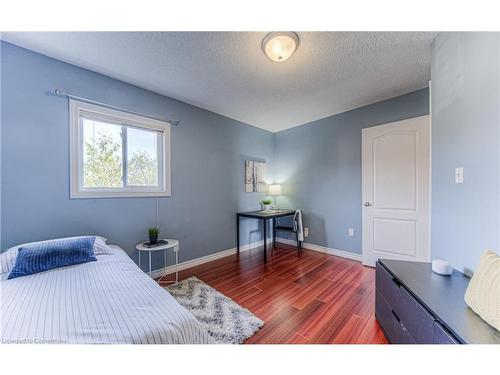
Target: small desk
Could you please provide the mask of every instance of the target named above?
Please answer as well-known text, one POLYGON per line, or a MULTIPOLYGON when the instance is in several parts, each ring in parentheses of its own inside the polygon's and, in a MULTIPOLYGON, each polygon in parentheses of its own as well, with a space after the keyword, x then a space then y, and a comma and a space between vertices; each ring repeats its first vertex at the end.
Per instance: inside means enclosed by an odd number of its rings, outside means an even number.
MULTIPOLYGON (((264 253, 264 262, 267 263, 267 228, 266 224, 268 219, 272 219, 274 228, 276 224, 276 219, 281 217, 292 216, 295 214, 295 210, 289 210, 281 209, 279 210, 261 211, 241 212, 236 214, 236 233, 237 251, 239 254, 240 242, 240 218, 251 218, 261 220, 263 225, 263 231, 264 253)), ((273 237, 272 239, 274 247, 275 242, 274 233, 273 229, 273 237)))

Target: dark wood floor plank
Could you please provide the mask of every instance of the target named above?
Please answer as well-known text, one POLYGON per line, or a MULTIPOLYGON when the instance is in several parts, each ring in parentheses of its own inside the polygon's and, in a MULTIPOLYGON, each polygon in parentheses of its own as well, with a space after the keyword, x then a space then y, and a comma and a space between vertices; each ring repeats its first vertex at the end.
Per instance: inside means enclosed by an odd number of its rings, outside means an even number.
MULTIPOLYGON (((270 319, 266 322, 264 327, 252 337, 247 340, 246 343, 268 343, 273 340, 275 335, 279 334, 280 331, 286 331, 286 327, 289 320, 299 311, 291 306, 287 306, 280 310, 270 319)), ((292 336, 295 332, 291 332, 292 336)))
POLYGON ((360 336, 367 321, 367 318, 363 318, 356 315, 352 314, 349 318, 344 326, 340 330, 334 338, 332 343, 337 344, 347 344, 356 343, 358 337, 360 336))
POLYGON ((270 256, 267 264, 263 264, 262 249, 255 249, 183 270, 179 274, 181 280, 193 276, 197 277, 251 311, 266 323, 264 327, 252 337, 245 343, 287 344, 332 343, 355 344, 386 344, 387 340, 374 317, 375 289, 375 276, 374 269, 362 266, 359 262, 304 249, 299 257, 296 248, 288 245, 278 244, 270 256))
POLYGON ((310 341, 303 336, 297 333, 291 337, 291 338, 289 342, 291 344, 310 344, 310 341))
POLYGON ((387 344, 388 342, 380 327, 378 322, 376 320, 373 315, 368 318, 366 323, 357 339, 356 338, 356 343, 360 344, 364 344, 368 343, 373 344, 387 344))

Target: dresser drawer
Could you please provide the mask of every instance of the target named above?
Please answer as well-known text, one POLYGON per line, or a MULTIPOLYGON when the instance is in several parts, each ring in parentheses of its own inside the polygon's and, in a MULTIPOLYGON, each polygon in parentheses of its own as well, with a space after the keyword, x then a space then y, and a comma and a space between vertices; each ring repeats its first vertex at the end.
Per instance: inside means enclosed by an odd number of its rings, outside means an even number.
POLYGON ((376 306, 375 315, 377 319, 382 327, 387 338, 390 343, 399 344, 415 344, 416 340, 411 335, 407 328, 404 325, 400 318, 390 305, 383 295, 377 290, 376 295, 376 306))
MULTIPOLYGON (((434 318, 406 289, 402 284, 387 271, 384 267, 377 263, 376 274, 376 288, 377 294, 376 298, 379 298, 378 293, 382 297, 387 304, 391 314, 397 322, 397 324, 393 321, 389 324, 403 327, 414 341, 421 344, 429 344, 433 343, 434 318)), ((400 338, 407 342, 406 336, 400 334, 400 338)), ((403 343, 395 338, 392 342, 397 343, 403 343)), ((386 323, 381 322, 382 325, 386 323)))
POLYGON ((391 305, 397 302, 400 298, 400 288, 401 286, 397 279, 392 277, 392 275, 381 265, 377 261, 376 266, 376 290, 383 295, 386 301, 391 305))
POLYGON ((407 329, 419 344, 432 344, 434 341, 433 337, 434 323, 434 318, 404 287, 400 287, 400 299, 396 305, 392 307, 397 313, 407 329))
POLYGON ((459 343, 444 327, 440 322, 436 321, 435 321, 433 325, 433 343, 438 344, 459 344, 459 343))

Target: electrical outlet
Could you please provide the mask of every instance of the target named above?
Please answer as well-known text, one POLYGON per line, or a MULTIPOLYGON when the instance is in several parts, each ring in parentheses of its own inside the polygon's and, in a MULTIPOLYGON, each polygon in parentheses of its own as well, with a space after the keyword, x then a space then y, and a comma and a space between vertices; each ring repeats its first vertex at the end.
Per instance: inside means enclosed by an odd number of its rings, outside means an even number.
POLYGON ((458 167, 456 168, 455 169, 455 184, 460 184, 464 183, 464 168, 462 167, 458 167))
POLYGON ((308 237, 309 235, 309 229, 308 227, 304 227, 304 237, 308 237))
POLYGON ((350 237, 354 237, 354 229, 352 228, 348 228, 348 236, 350 237))

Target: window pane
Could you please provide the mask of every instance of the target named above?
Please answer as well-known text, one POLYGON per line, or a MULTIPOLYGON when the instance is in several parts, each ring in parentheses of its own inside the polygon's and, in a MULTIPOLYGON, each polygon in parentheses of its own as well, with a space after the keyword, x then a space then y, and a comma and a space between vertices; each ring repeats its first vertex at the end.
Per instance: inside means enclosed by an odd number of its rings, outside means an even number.
POLYGON ((90 188, 117 188, 122 187, 122 147, 121 126, 82 118, 83 124, 83 187, 90 188))
POLYGON ((127 156, 128 160, 127 183, 130 186, 152 186, 159 187, 158 166, 158 132, 128 127, 127 131, 127 156))

